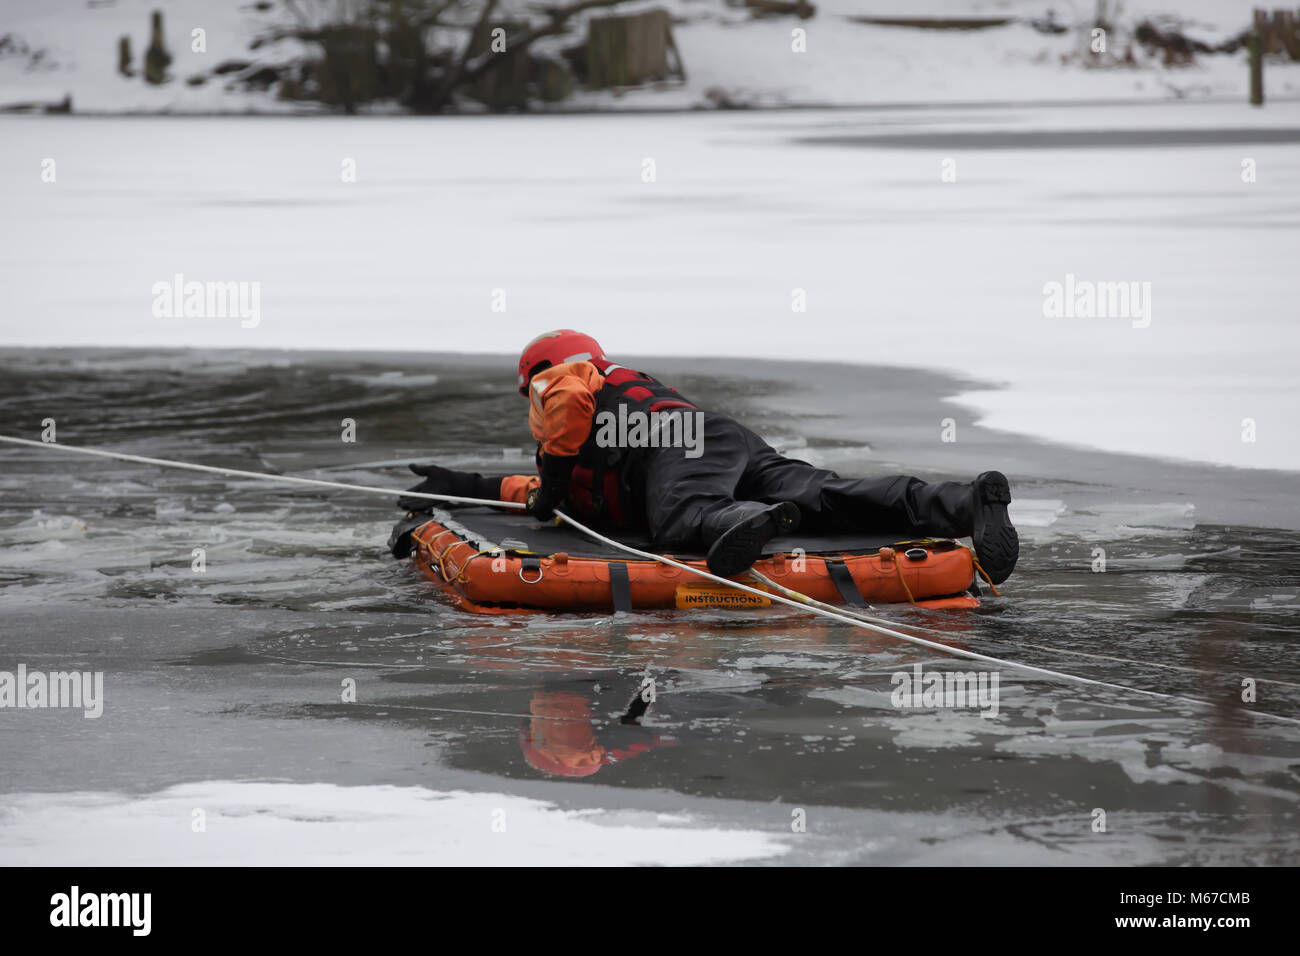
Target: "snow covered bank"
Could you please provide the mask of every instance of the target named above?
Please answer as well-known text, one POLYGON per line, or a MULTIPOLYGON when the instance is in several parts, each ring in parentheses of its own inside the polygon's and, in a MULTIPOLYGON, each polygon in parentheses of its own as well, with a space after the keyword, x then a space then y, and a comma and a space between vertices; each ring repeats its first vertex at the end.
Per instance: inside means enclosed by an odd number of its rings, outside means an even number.
MULTIPOLYGON (((1082 57, 1093 4, 1057 13, 1066 32, 1042 32, 1041 25, 1053 5, 1044 0, 926 0, 820 0, 811 20, 784 17, 756 18, 719 0, 650 0, 627 8, 666 7, 676 21, 675 36, 686 66, 687 84, 614 92, 582 92, 557 108, 626 109, 688 109, 727 103, 754 106, 1178 99, 1212 97, 1246 98, 1247 72, 1244 52, 1198 56, 1190 66, 1170 66, 1132 41, 1136 25, 1146 20, 1213 44, 1235 37, 1249 25, 1250 7, 1228 0, 1142 0, 1125 4, 1108 50, 1123 58, 1133 48, 1132 66, 1088 69, 1082 57), (853 18, 890 15, 1012 18, 1007 25, 981 30, 928 30, 864 23, 853 18), (805 31, 801 51, 792 50, 794 29, 805 31)), ((112 0, 88 5, 84 0, 7 0, 0 18, 0 37, 11 36, 8 53, 0 53, 0 104, 61 102, 69 94, 76 112, 260 112, 315 111, 315 106, 278 100, 274 84, 264 92, 227 91, 229 77, 213 77, 194 87, 187 82, 232 59, 281 64, 304 52, 294 41, 281 41, 250 53, 250 43, 290 19, 279 2, 254 3, 243 0, 112 0), (162 9, 174 80, 158 87, 116 73, 117 37, 129 35, 137 62, 147 42, 149 11, 162 9), (204 50, 193 50, 194 30, 204 31, 204 50)), ((1300 96, 1300 64, 1269 62, 1265 85, 1272 98, 1300 96)), ((528 9, 521 0, 499 6, 503 16, 528 9)))
MULTIPOLYGON (((1191 66, 1167 68, 1133 41, 1134 26, 1145 20, 1182 29, 1209 42, 1222 42, 1248 27, 1249 8, 1229 0, 1192 0, 1186 3, 1145 2, 1125 3, 1108 51, 1122 58, 1131 47, 1135 62, 1131 67, 1089 68, 1083 61, 1092 2, 1064 8, 1042 0, 924 0, 821 0, 815 17, 807 21, 700 13, 700 3, 684 2, 673 8, 689 20, 676 31, 690 82, 685 90, 669 93, 638 92, 613 100, 606 94, 583 94, 578 101, 599 107, 624 103, 651 107, 670 98, 684 106, 701 103, 701 95, 717 90, 735 103, 757 106, 838 105, 1174 99, 1209 97, 1246 98, 1248 87, 1246 53, 1199 56, 1191 66), (910 17, 1011 17, 1008 25, 980 30, 933 30, 862 23, 849 18, 891 15, 910 17), (1046 35, 1032 26, 1053 8, 1068 31, 1046 35), (807 30, 807 53, 791 52, 791 30, 807 30)), ((1300 64, 1269 62, 1265 84, 1270 97, 1300 95, 1300 64)))
POLYGON ((279 11, 261 12, 244 0, 115 0, 91 5, 84 0, 6 0, 0 15, 0 36, 10 36, 20 48, 0 57, 0 106, 21 103, 55 103, 70 95, 74 112, 283 112, 294 108, 265 93, 228 92, 222 83, 210 82, 198 87, 186 84, 186 78, 232 58, 248 58, 250 42, 271 24, 285 18, 279 11), (173 79, 165 85, 151 86, 138 74, 129 78, 117 72, 117 38, 129 35, 137 69, 149 39, 149 16, 154 9, 164 12, 164 33, 173 61, 169 70, 173 79), (203 30, 205 52, 193 52, 191 36, 194 29, 203 30))

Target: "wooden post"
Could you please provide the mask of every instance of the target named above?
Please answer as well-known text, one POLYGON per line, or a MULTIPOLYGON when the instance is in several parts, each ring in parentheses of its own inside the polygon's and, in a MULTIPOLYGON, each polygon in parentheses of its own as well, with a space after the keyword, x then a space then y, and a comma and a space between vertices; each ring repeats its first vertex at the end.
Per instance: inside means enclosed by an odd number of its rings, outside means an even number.
POLYGON ((1264 41, 1260 32, 1257 30, 1249 36, 1248 41, 1250 72, 1250 102, 1252 106, 1262 106, 1264 102, 1263 75, 1263 55, 1264 41))
POLYGON ((151 84, 163 84, 166 80, 166 70, 173 60, 166 49, 163 37, 163 16, 161 11, 154 11, 151 16, 151 36, 150 43, 144 58, 144 75, 147 82, 151 84))
POLYGON ((118 71, 122 76, 130 77, 134 75, 129 35, 123 35, 119 38, 118 45, 118 71))

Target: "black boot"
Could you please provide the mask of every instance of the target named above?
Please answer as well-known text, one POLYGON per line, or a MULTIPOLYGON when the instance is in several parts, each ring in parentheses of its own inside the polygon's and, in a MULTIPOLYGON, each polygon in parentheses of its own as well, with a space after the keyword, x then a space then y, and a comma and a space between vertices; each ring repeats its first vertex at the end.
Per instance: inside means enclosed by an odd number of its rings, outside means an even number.
POLYGON ((701 526, 702 537, 710 544, 707 556, 707 565, 710 572, 721 577, 731 577, 748 570, 761 555, 764 545, 774 537, 794 531, 799 527, 800 515, 798 507, 790 501, 767 506, 758 502, 738 501, 704 517, 701 526))
POLYGON ((972 538, 976 555, 982 567, 994 585, 1000 584, 1009 577, 1017 563, 1019 551, 1018 533, 1010 521, 1007 507, 1011 500, 1008 479, 999 471, 989 471, 978 476, 972 484, 973 531, 972 538))

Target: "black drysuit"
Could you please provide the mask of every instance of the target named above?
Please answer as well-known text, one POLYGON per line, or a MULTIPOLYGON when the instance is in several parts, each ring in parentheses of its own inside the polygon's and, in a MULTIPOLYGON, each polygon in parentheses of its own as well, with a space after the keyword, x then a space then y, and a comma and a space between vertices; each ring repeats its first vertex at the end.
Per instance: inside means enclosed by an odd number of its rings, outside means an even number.
POLYGON ((699 457, 688 458, 685 447, 641 449, 626 462, 625 484, 642 504, 654 545, 662 551, 702 551, 728 527, 768 505, 787 500, 800 508, 802 529, 815 532, 847 531, 911 536, 958 537, 971 535, 974 523, 972 486, 968 483, 928 483, 908 475, 852 479, 780 454, 751 430, 721 413, 703 411, 703 437, 699 457))

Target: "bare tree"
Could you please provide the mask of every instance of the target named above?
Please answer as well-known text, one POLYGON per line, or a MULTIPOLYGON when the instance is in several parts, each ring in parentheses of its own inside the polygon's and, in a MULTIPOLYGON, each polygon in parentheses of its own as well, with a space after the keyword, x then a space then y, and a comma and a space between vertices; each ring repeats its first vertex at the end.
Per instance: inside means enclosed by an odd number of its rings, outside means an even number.
POLYGON ((505 68, 511 58, 526 57, 536 41, 568 32, 574 17, 591 10, 616 7, 631 0, 577 0, 569 4, 534 7, 536 23, 506 38, 504 50, 475 43, 491 30, 501 0, 282 0, 296 23, 262 38, 261 43, 291 37, 320 47, 320 57, 307 68, 316 97, 351 113, 367 101, 394 99, 416 112, 439 112, 454 106, 458 95, 496 69, 505 68))

